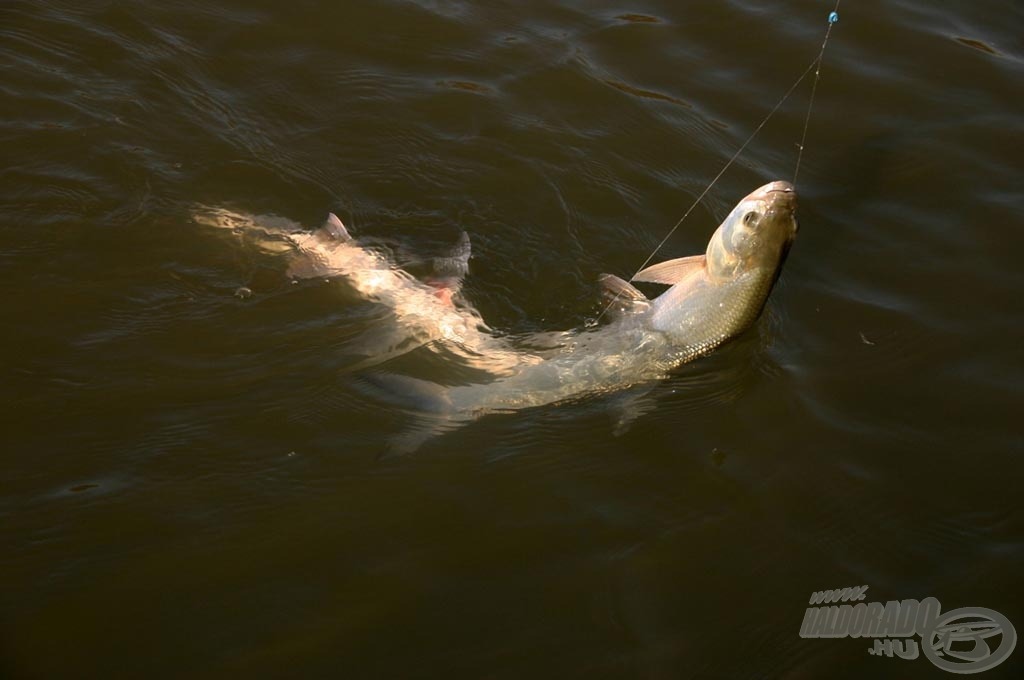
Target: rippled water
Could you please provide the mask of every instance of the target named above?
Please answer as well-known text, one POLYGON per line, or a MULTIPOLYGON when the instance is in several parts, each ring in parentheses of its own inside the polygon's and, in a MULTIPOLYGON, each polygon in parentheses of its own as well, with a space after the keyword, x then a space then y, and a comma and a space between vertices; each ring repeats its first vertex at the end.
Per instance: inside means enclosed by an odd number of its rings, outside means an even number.
MULTIPOLYGON (((348 350, 380 316, 329 284, 289 284, 282 260, 189 221, 196 202, 282 215, 314 227, 332 209, 356 231, 406 251, 436 253, 463 227, 475 242, 467 294, 492 326, 515 333, 576 327, 595 315, 598 273, 631 274, 818 52, 832 2, 423 2, 340 3, 9 2, 0 11, 0 86, 3 94, 0 256, 5 347, 0 642, 4 677, 937 677, 930 662, 870 657, 865 640, 805 640, 797 635, 811 591, 868 583, 870 601, 936 596, 946 609, 976 605, 998 610, 1024 631, 1022 505, 1022 186, 1024 11, 1016 1, 847 3, 827 49, 799 181, 801 233, 763 318, 754 330, 704 360, 685 366, 651 393, 652 409, 617 437, 609 397, 485 418, 402 457, 382 455, 382 444, 409 416, 366 402, 339 374, 348 350)), ((791 178, 810 80, 781 109, 665 247, 664 258, 697 253, 734 201, 768 179, 791 178)), ((1019 651, 984 677, 1020 677, 1019 651)))

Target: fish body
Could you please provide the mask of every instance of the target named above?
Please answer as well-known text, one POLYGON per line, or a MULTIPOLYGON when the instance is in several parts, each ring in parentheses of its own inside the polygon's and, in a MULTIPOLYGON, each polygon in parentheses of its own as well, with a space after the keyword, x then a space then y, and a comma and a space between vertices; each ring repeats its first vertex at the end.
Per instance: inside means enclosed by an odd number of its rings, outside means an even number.
POLYGON ((632 280, 668 284, 671 288, 651 301, 628 283, 607 274, 602 278, 613 293, 613 303, 625 298, 627 309, 608 325, 565 335, 561 346, 547 352, 541 361, 536 361, 490 383, 449 387, 442 398, 443 408, 457 418, 473 417, 491 411, 504 411, 551 403, 585 394, 610 392, 663 377, 672 369, 705 354, 749 328, 760 315, 797 231, 795 189, 790 183, 777 181, 763 186, 740 201, 714 233, 704 254, 667 261, 639 272, 632 280))

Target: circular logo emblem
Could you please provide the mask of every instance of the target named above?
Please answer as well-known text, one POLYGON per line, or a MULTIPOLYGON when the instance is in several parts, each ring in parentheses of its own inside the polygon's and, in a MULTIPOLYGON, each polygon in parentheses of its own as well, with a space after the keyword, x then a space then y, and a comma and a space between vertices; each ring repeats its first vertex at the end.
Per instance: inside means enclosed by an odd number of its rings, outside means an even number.
POLYGON ((922 640, 924 654, 933 664, 942 669, 956 674, 972 674, 998 666, 1013 650, 1016 643, 1016 631, 1008 619, 996 611, 978 607, 966 607, 949 611, 940 616, 929 631, 923 631, 922 640))

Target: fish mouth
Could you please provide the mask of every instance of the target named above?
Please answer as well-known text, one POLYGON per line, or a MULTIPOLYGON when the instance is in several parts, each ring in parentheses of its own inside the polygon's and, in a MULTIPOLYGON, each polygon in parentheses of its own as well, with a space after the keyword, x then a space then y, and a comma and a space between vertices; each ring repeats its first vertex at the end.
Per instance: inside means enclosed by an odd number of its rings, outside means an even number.
POLYGON ((760 187, 747 196, 744 200, 760 200, 764 201, 777 202, 781 201, 783 205, 788 205, 795 209, 796 203, 796 191, 794 185, 787 181, 777 180, 764 185, 760 187))
POLYGON ((796 217, 797 203, 797 195, 795 187, 791 182, 780 180, 767 183, 755 190, 744 200, 748 200, 760 202, 766 214, 774 220, 780 218, 784 219, 788 217, 791 221, 791 227, 787 231, 785 238, 790 245, 797 233, 799 228, 796 217))
POLYGON ((793 234, 789 237, 796 234, 795 217, 797 206, 797 195, 794 185, 788 181, 778 180, 764 185, 750 194, 746 200, 761 201, 767 214, 780 216, 788 214, 793 216, 794 222, 793 234))
POLYGON ((778 192, 785 193, 795 193, 795 188, 792 183, 780 180, 769 183, 762 188, 768 193, 774 193, 778 192))

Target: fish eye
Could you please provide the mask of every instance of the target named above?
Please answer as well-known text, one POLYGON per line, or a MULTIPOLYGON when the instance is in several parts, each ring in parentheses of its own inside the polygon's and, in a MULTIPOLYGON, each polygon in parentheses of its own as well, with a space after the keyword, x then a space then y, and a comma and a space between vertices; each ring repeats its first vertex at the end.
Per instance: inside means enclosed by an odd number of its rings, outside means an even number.
POLYGON ((756 224, 758 219, 758 216, 756 212, 751 211, 746 213, 743 218, 744 225, 748 226, 752 226, 756 224))

